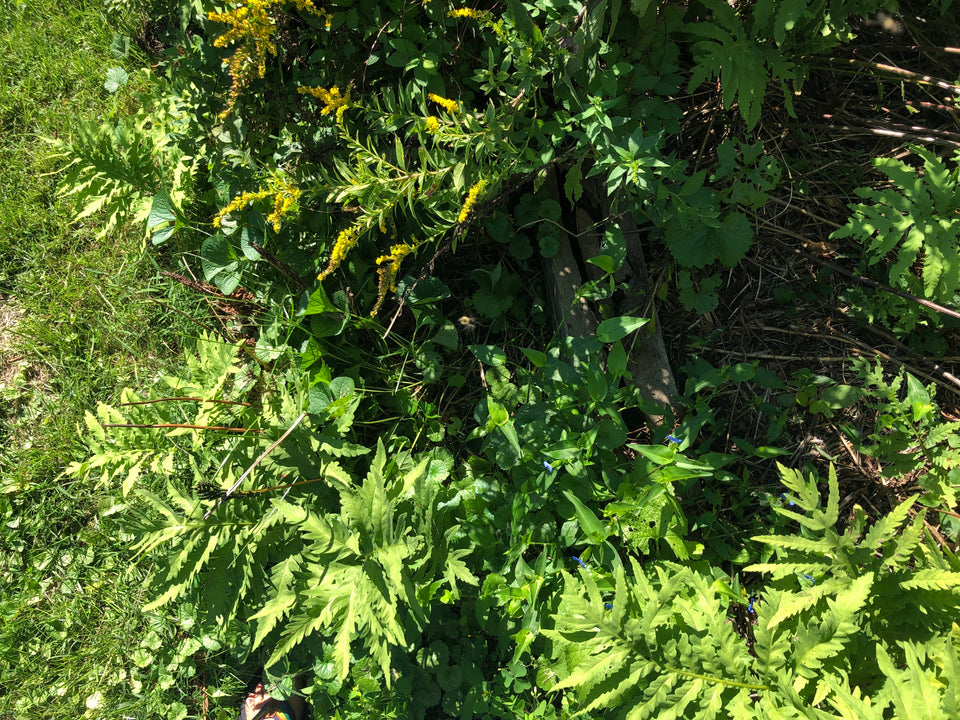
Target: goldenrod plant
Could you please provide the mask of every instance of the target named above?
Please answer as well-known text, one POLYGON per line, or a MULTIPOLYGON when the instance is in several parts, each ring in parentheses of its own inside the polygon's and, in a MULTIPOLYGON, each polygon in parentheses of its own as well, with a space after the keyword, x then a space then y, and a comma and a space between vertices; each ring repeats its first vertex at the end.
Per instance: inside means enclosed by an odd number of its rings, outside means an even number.
MULTIPOLYGON (((958 562, 954 554, 956 502, 955 423, 940 418, 933 393, 914 371, 894 381, 889 365, 852 377, 846 357, 824 356, 837 373, 766 347, 703 358, 726 328, 719 313, 743 307, 742 335, 766 335, 764 283, 740 282, 754 266, 778 283, 795 256, 759 232, 770 227, 797 244, 811 239, 778 223, 819 174, 790 155, 805 142, 796 122, 815 76, 888 2, 861 0, 585 3, 538 0, 466 5, 431 1, 156 0, 158 54, 136 120, 68 145, 67 189, 92 218, 103 207, 111 229, 144 217, 152 241, 184 266, 177 281, 199 293, 219 333, 204 325, 181 368, 96 407, 80 430, 90 455, 67 466, 69 475, 113 494, 108 512, 150 571, 145 611, 185 619, 191 639, 220 651, 235 668, 263 664, 273 676, 305 674, 316 716, 560 720, 571 717, 940 717, 956 712, 958 562), (684 357, 685 393, 668 407, 643 396, 633 363, 654 329, 674 333, 670 351, 684 357), (576 268, 575 309, 588 309, 597 321, 572 338, 550 308, 553 280, 567 283, 576 268), (866 483, 877 507, 856 507, 866 483), (881 477, 910 479, 882 491, 881 477)), ((898 214, 863 208, 852 226, 868 232, 876 212, 906 236, 869 238, 869 260, 947 303, 957 258, 949 254, 952 170, 925 149, 923 173, 887 160, 879 167, 902 187, 877 196, 898 214), (939 223, 920 251, 911 225, 939 223)), ((792 294, 835 303, 821 278, 792 294)))

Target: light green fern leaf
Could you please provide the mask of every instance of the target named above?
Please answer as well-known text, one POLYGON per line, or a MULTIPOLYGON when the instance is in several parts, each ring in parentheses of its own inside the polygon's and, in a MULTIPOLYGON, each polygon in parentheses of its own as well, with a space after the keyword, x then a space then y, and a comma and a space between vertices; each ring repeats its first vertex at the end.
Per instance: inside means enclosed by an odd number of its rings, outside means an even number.
POLYGON ((871 572, 854 581, 847 589, 839 593, 836 598, 827 600, 828 612, 817 621, 798 629, 795 647, 791 658, 798 676, 808 679, 817 678, 824 661, 841 656, 845 643, 858 629, 859 625, 857 615, 867 600, 874 578, 871 572))
POLYGON ((752 537, 754 541, 789 550, 795 550, 816 555, 824 555, 832 551, 835 547, 835 543, 827 539, 817 540, 795 536, 773 535, 761 535, 752 537))
POLYGON ((871 550, 876 550, 896 535, 908 516, 910 509, 916 500, 914 496, 901 503, 897 507, 874 524, 867 533, 863 541, 863 546, 871 550))
POLYGON ((907 579, 899 583, 902 588, 906 590, 918 589, 933 590, 948 590, 960 587, 960 573, 956 572, 947 572, 936 569, 919 570, 907 579))
POLYGON ((819 575, 825 573, 832 569, 832 564, 820 562, 798 562, 794 563, 784 562, 782 563, 759 563, 747 566, 743 569, 747 572, 763 572, 770 573, 773 578, 777 579, 789 576, 795 576, 799 574, 819 575))
POLYGON ((553 692, 574 688, 582 701, 581 714, 603 710, 616 716, 636 719, 697 716, 713 717, 740 695, 765 688, 751 678, 751 660, 741 638, 731 628, 708 579, 681 566, 670 564, 657 565, 655 579, 631 559, 631 576, 618 569, 614 574, 614 596, 610 599, 612 608, 606 608, 604 594, 590 571, 580 571, 578 576, 564 574, 564 588, 554 628, 542 632, 554 641, 559 651, 574 643, 583 653, 573 669, 552 688, 553 692))
POLYGON ((249 617, 249 621, 258 620, 253 647, 258 649, 265 638, 290 611, 296 605, 295 574, 302 566, 302 555, 292 555, 277 563, 271 571, 270 577, 273 588, 273 594, 269 601, 256 613, 249 617))
POLYGON ((960 202, 957 198, 958 169, 951 170, 934 154, 926 148, 913 145, 912 150, 925 161, 922 175, 902 161, 882 158, 874 161, 875 165, 891 179, 896 187, 880 191, 860 189, 857 194, 873 203, 852 205, 853 215, 845 226, 831 237, 856 237, 866 244, 866 257, 869 264, 880 263, 899 246, 896 258, 889 269, 889 283, 895 287, 905 284, 911 290, 921 292, 927 298, 950 303, 960 282, 960 220, 955 216, 960 202), (916 282, 910 271, 922 254, 922 281, 916 289, 912 287, 916 282))
MULTIPOLYGON (((921 544, 924 518, 922 513, 918 513, 913 523, 905 528, 899 536, 896 543, 891 552, 886 550, 884 564, 893 569, 898 569, 904 567, 914 555, 917 549, 921 544)), ((937 553, 937 557, 942 557, 942 553, 937 553)))
MULTIPOLYGON (((932 669, 924 667, 925 660, 923 648, 911 643, 904 647, 905 667, 901 668, 897 667, 887 651, 879 644, 876 649, 878 667, 886 678, 883 690, 891 699, 898 720, 940 720, 949 716, 944 713, 942 693, 943 684, 932 669)), ((950 679, 952 685, 956 682, 956 676, 950 679)))
MULTIPOLYGON (((831 596, 844 587, 849 586, 849 582, 841 579, 832 578, 822 584, 806 589, 800 593, 782 597, 779 605, 774 613, 768 617, 768 612, 762 615, 764 626, 768 629, 772 629, 785 620, 798 615, 804 611, 812 608, 825 597, 831 596)), ((757 604, 761 608, 765 605, 762 598, 757 604)))

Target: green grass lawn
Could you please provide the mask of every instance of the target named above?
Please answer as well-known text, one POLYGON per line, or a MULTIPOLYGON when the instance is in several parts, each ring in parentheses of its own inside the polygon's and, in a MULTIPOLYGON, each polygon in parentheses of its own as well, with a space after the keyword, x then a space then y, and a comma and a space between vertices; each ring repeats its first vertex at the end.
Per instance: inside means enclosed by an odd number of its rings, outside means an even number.
POLYGON ((111 95, 102 87, 109 67, 138 67, 135 56, 119 57, 109 51, 117 27, 135 26, 136 19, 106 15, 102 0, 0 0, 0 341, 0 718, 152 717, 202 715, 200 677, 193 679, 199 656, 182 625, 162 617, 141 616, 143 568, 132 567, 128 541, 101 511, 114 503, 105 489, 60 478, 64 465, 85 455, 80 439, 83 412, 116 395, 122 385, 144 386, 177 357, 183 336, 193 331, 186 319, 166 308, 172 305, 198 318, 197 298, 159 278, 157 261, 145 254, 140 228, 98 239, 96 222, 72 223, 73 209, 57 198, 58 164, 47 138, 69 139, 82 121, 106 121, 134 102, 131 91, 111 95))

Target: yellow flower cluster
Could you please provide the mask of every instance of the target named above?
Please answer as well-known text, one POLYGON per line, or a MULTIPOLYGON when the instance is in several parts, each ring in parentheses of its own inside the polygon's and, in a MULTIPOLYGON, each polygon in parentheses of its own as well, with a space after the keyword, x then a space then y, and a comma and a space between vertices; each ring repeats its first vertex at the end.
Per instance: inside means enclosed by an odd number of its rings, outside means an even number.
POLYGON ((271 223, 275 232, 280 232, 280 219, 293 210, 302 193, 298 187, 284 178, 276 178, 268 189, 255 192, 244 192, 237 196, 226 206, 219 211, 213 220, 214 227, 220 227, 223 219, 227 214, 243 208, 255 202, 272 197, 274 201, 273 210, 267 217, 267 221, 271 223))
POLYGON ((280 228, 280 219, 294 209, 301 195, 301 190, 297 187, 285 183, 282 187, 275 191, 274 200, 274 210, 266 218, 268 222, 272 223, 275 232, 279 234, 280 228))
POLYGON ((219 211, 213 220, 213 227, 220 227, 223 217, 230 213, 243 208, 252 203, 270 197, 274 193, 270 190, 254 192, 246 191, 237 196, 226 206, 219 211))
POLYGON ((337 268, 356 244, 360 235, 360 226, 354 225, 341 231, 335 241, 328 264, 325 270, 318 275, 318 280, 323 280, 336 270, 337 268))
POLYGON ((428 98, 445 109, 448 112, 452 114, 458 112, 460 107, 458 102, 454 100, 444 98, 436 94, 431 93, 428 94, 428 98))
POLYGON ((375 307, 370 313, 371 317, 377 313, 388 291, 393 292, 397 290, 396 280, 402 260, 413 250, 414 246, 405 243, 392 246, 389 254, 377 258, 377 264, 381 266, 378 270, 379 277, 378 298, 375 307))
POLYGON ((428 116, 425 121, 427 131, 431 134, 435 134, 439 131, 440 127, 438 119, 436 116, 428 116))
POLYGON ((208 19, 228 25, 228 30, 214 40, 214 47, 226 47, 232 43, 238 44, 236 50, 226 62, 232 82, 227 105, 220 115, 221 119, 225 118, 232 110, 242 90, 257 76, 265 77, 267 55, 276 56, 277 50, 275 41, 276 23, 271 13, 277 7, 293 3, 298 10, 314 14, 324 19, 326 26, 330 27, 332 16, 326 11, 315 6, 312 0, 236 0, 234 8, 224 12, 208 12, 208 19))
POLYGON ((477 202, 480 194, 486 186, 486 180, 481 180, 471 187, 465 200, 458 217, 458 223, 462 223, 466 221, 477 202))
POLYGON ((458 8, 460 9, 455 9, 448 12, 448 17, 461 18, 471 18, 475 19, 481 17, 483 13, 477 10, 469 8, 458 8))
POLYGON ((321 111, 322 116, 332 112, 336 114, 336 119, 338 123, 342 122, 343 114, 349 105, 350 99, 350 91, 348 87, 346 94, 342 94, 338 86, 332 86, 329 90, 319 87, 302 87, 298 88, 298 94, 309 94, 321 100, 325 104, 321 111))

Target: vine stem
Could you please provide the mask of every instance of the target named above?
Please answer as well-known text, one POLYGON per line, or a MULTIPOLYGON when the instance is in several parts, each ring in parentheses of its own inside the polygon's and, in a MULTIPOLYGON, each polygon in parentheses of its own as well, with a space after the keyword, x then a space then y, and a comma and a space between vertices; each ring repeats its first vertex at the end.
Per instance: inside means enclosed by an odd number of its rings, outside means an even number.
MULTIPOLYGON (((862 284, 886 291, 902 298, 916 303, 935 311, 955 318, 960 319, 960 313, 944 306, 896 289, 872 279, 852 272, 834 263, 817 257, 798 248, 793 248, 795 254, 817 263, 862 284)), ((768 226, 781 233, 800 240, 805 243, 811 243, 810 239, 774 224, 761 218, 757 217, 757 221, 764 225, 768 226)), ((802 212, 816 219, 821 219, 805 210, 797 208, 802 212)), ((783 204, 793 208, 788 202, 783 204)), ((831 222, 832 225, 840 226, 831 222)))
POLYGON ((203 517, 204 520, 208 519, 213 512, 230 496, 259 463, 267 457, 293 431, 307 415, 307 411, 303 411, 297 418, 289 428, 261 454, 227 491, 221 498, 216 501, 203 517))

